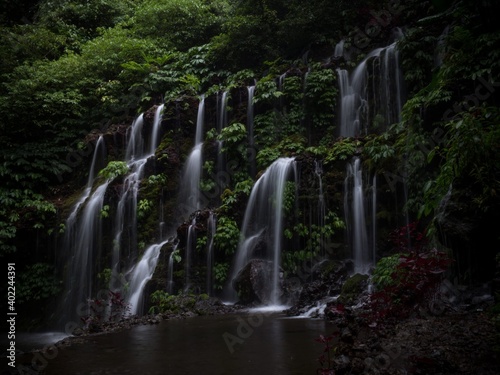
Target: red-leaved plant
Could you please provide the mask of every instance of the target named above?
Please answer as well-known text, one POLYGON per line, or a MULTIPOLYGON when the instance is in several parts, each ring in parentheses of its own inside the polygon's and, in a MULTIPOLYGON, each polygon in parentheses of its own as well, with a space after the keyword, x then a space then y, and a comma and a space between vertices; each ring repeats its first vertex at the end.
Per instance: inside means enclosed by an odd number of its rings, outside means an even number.
POLYGON ((323 354, 317 359, 320 363, 321 367, 317 369, 316 373, 320 375, 334 375, 335 373, 333 367, 333 357, 335 350, 335 346, 332 342, 335 337, 339 336, 339 332, 334 332, 327 336, 320 335, 320 337, 314 340, 321 343, 324 344, 323 354))
POLYGON ((381 290, 376 292, 371 295, 371 315, 375 320, 389 316, 398 317, 408 316, 420 306, 431 299, 435 296, 447 270, 451 262, 451 260, 447 254, 434 249, 428 252, 419 252, 413 251, 400 256, 399 263, 391 275, 392 283, 381 290))
POLYGON ((413 251, 420 252, 427 243, 427 240, 424 233, 420 232, 418 229, 418 220, 413 222, 409 224, 398 228, 389 233, 389 240, 392 244, 395 251, 400 252, 413 251))

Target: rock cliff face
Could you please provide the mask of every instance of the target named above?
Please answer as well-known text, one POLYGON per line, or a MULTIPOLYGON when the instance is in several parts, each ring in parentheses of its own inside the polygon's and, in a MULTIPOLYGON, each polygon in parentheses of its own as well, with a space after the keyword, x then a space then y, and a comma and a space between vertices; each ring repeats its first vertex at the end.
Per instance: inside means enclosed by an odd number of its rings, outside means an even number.
MULTIPOLYGON (((454 266, 460 278, 469 282, 487 282, 493 280, 497 265, 496 257, 500 240, 498 233, 498 223, 500 219, 500 212, 491 208, 486 210, 478 205, 477 199, 478 195, 474 188, 470 186, 457 184, 453 187, 442 201, 440 211, 436 217, 437 227, 441 243, 452 250, 455 258, 454 266)), ((494 206, 500 203, 497 198, 497 204, 489 203, 494 206)))

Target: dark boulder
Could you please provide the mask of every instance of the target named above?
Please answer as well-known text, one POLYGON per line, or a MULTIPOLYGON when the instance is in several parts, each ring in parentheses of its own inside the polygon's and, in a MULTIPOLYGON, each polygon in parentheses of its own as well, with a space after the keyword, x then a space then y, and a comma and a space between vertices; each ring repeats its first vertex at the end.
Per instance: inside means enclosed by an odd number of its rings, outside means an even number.
MULTIPOLYGON (((238 274, 233 282, 234 289, 238 292, 239 298, 239 303, 244 304, 271 304, 273 301, 273 277, 274 267, 273 262, 259 259, 255 259, 250 261, 238 274)), ((279 289, 278 293, 281 298, 283 293, 282 288, 283 273, 280 269, 279 281, 278 285, 279 289)))

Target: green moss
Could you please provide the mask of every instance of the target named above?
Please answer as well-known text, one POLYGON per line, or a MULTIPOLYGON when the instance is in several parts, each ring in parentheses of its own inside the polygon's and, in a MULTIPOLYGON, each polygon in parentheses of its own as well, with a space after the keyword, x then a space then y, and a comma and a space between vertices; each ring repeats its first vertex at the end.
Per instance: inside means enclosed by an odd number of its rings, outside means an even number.
POLYGON ((365 288, 367 280, 368 280, 369 276, 358 273, 348 278, 342 287, 340 296, 338 301, 343 304, 353 304, 358 296, 362 293, 365 288))

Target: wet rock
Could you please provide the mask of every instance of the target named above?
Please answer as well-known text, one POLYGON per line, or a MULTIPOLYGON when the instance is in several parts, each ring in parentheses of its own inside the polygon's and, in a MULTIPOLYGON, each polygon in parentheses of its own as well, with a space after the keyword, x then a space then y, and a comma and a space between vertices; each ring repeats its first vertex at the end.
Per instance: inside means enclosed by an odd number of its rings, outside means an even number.
POLYGON ((362 274, 355 274, 347 279, 342 288, 341 293, 339 297, 338 302, 345 305, 355 305, 359 303, 363 297, 367 289, 369 276, 362 274))
MULTIPOLYGON (((251 260, 238 274, 233 282, 233 286, 238 293, 239 297, 239 303, 244 304, 270 304, 273 300, 272 291, 274 266, 272 262, 264 260, 251 260)), ((279 283, 280 289, 278 293, 280 298, 283 293, 282 288, 282 276, 280 272, 280 281, 279 283)))
POLYGON ((300 289, 300 295, 292 308, 287 311, 288 316, 295 316, 303 313, 316 305, 320 301, 330 300, 339 295, 342 287, 352 269, 352 261, 336 261, 328 260, 320 262, 313 267, 307 279, 308 281, 303 284, 300 289))

